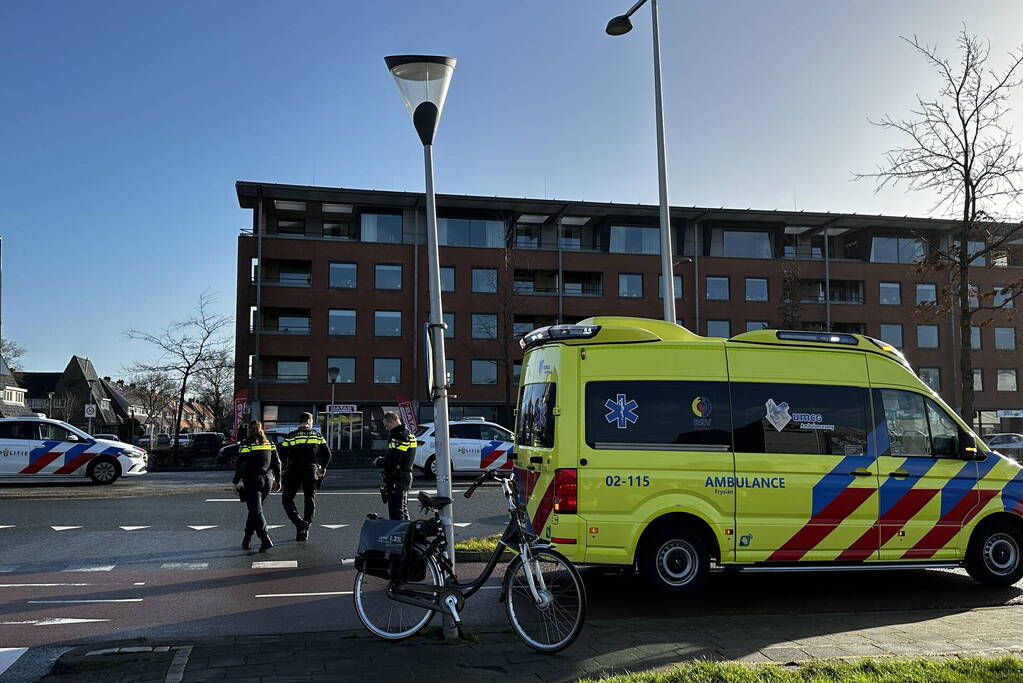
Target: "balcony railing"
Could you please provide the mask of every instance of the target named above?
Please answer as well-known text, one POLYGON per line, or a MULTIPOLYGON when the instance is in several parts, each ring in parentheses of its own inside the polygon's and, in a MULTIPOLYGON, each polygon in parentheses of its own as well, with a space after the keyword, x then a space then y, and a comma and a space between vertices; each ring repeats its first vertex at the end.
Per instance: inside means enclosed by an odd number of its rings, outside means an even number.
MULTIPOLYGON (((308 336, 310 333, 310 325, 300 326, 290 325, 288 326, 260 326, 258 329, 259 333, 265 335, 279 335, 302 336, 308 336)), ((250 328, 250 332, 256 333, 256 328, 250 328)))
POLYGON ((309 374, 300 375, 286 374, 278 374, 276 375, 259 375, 252 377, 259 382, 269 384, 301 384, 309 382, 309 374))
MULTIPOLYGON (((519 295, 534 296, 557 296, 560 290, 556 287, 539 287, 528 283, 516 282, 514 286, 514 293, 519 295)), ((582 286, 567 284, 563 290, 564 296, 593 297, 598 297, 603 296, 603 291, 602 286, 594 285, 586 285, 582 286)))
MULTIPOLYGON (((300 275, 290 275, 282 277, 264 277, 261 283, 265 286, 292 287, 303 288, 307 288, 311 286, 311 275, 302 276, 300 275)), ((256 284, 257 282, 256 278, 253 278, 251 283, 256 284)))
MULTIPOLYGON (((864 299, 862 295, 848 295, 844 297, 838 297, 833 295, 831 298, 830 303, 835 304, 864 304, 864 299)), ((800 299, 801 303, 822 304, 826 303, 826 300, 824 296, 805 296, 800 299)))

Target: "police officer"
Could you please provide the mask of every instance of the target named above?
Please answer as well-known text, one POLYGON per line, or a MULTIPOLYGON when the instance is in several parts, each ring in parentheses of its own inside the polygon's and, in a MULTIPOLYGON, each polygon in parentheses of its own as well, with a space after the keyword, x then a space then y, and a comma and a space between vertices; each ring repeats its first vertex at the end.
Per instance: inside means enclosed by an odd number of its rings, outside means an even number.
POLYGON ((383 425, 389 431, 388 453, 375 459, 375 465, 383 470, 384 492, 388 508, 389 518, 393 520, 408 520, 407 495, 412 483, 412 467, 415 460, 416 444, 415 438, 402 424, 398 415, 393 412, 386 412, 383 417, 383 425))
POLYGON ((269 537, 262 506, 271 489, 275 492, 280 490, 281 464, 276 450, 267 438, 259 421, 251 421, 248 426, 246 438, 239 444, 237 466, 233 479, 234 487, 247 507, 248 512, 242 545, 243 549, 248 550, 254 532, 261 541, 259 552, 265 552, 274 545, 269 537))
POLYGON ((305 412, 300 415, 300 427, 288 435, 281 445, 281 456, 285 467, 283 483, 282 503, 285 511, 297 530, 296 541, 308 541, 309 532, 315 511, 315 499, 316 491, 325 475, 327 465, 331 462, 332 455, 323 437, 312 429, 312 413, 305 412), (295 502, 295 497, 300 487, 304 495, 304 516, 299 518, 295 502))

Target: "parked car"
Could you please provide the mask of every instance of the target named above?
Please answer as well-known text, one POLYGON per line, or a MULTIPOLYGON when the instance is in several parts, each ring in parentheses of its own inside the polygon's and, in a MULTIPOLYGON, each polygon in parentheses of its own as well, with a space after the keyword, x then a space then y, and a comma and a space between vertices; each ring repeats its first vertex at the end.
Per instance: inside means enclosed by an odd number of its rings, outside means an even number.
MULTIPOLYGON (((468 473, 491 469, 509 469, 513 464, 507 454, 512 450, 514 438, 512 432, 497 424, 479 417, 453 421, 449 422, 449 446, 452 463, 452 471, 456 473, 468 473)), ((417 445, 414 466, 430 478, 436 478, 436 466, 434 432, 434 423, 427 423, 420 426, 416 432, 417 445)))
POLYGON ((120 442, 120 438, 116 434, 102 433, 97 434, 92 434, 93 438, 111 441, 120 442))
POLYGON ((227 438, 223 434, 215 432, 201 432, 193 435, 190 441, 190 446, 193 457, 211 456, 216 455, 223 446, 227 438))
MULTIPOLYGON (((220 448, 217 454, 216 463, 219 466, 231 469, 235 469, 237 465, 238 449, 238 444, 229 444, 220 448)), ((278 431, 270 430, 265 433, 272 444, 279 450, 282 443, 287 437, 290 431, 278 431)))
POLYGON ((981 438, 989 447, 1010 458, 1019 462, 1023 461, 1023 434, 1015 433, 1000 433, 987 435, 981 438))

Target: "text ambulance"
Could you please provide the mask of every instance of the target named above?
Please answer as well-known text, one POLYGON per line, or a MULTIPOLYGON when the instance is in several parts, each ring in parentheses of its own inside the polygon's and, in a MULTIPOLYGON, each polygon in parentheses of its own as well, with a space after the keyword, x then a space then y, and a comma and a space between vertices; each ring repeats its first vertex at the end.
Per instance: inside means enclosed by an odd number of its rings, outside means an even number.
POLYGON ((577 324, 540 328, 523 337, 524 358, 517 417, 517 473, 535 531, 576 563, 636 565, 645 578, 667 592, 690 592, 705 580, 712 562, 738 568, 805 568, 807 563, 854 567, 965 566, 971 576, 984 583, 1011 584, 1023 577, 1023 468, 989 449, 911 370, 903 357, 890 345, 860 335, 760 330, 725 339, 704 338, 668 322, 624 317, 596 317, 577 324))

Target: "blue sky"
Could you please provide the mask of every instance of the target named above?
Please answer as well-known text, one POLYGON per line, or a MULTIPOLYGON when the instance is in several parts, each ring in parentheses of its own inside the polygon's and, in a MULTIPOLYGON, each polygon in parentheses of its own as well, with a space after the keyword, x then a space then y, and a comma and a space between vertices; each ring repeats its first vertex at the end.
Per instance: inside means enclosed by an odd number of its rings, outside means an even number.
MULTIPOLYGON (((4 239, 4 334, 29 349, 24 363, 29 370, 60 370, 72 353, 90 356, 101 373, 116 375, 124 364, 152 355, 147 347, 123 340, 126 328, 156 329, 187 313, 202 289, 217 291, 221 310, 233 313, 236 234, 251 218, 236 205, 235 180, 422 191, 421 147, 382 59, 385 54, 422 52, 455 55, 459 60, 436 142, 438 192, 654 203, 657 198, 649 11, 642 8, 629 35, 611 39, 602 30, 608 18, 625 10, 631 1, 581 0, 447 0, 178 2, 5 0, 0 6, 0 68, 5 96, 0 121, 0 234, 4 239)), ((927 215, 932 198, 850 182, 851 170, 870 170, 892 139, 867 124, 867 117, 908 111, 916 93, 933 93, 934 77, 898 36, 914 33, 951 51, 960 25, 990 39, 997 64, 1021 39, 1023 4, 1014 0, 970 2, 914 0, 860 2, 661 0, 661 21, 671 200, 673 204, 845 211, 927 215)))

